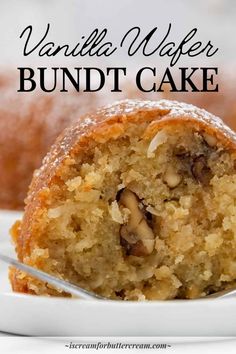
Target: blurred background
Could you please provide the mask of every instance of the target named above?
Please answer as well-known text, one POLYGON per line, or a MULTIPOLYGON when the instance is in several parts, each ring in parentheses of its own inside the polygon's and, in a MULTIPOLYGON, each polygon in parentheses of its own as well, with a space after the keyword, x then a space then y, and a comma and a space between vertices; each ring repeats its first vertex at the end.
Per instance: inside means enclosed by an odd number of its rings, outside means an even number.
POLYGON ((77 120, 80 116, 114 100, 128 98, 140 98, 156 100, 162 98, 174 99, 194 104, 220 116, 232 129, 236 129, 236 104, 235 99, 236 85, 235 74, 236 42, 236 0, 230 0, 121 0, 117 1, 103 0, 0 0, 0 208, 11 209, 23 209, 27 190, 34 170, 40 166, 43 158, 56 138, 66 126, 77 120), (168 58, 160 58, 156 55, 149 57, 140 56, 128 57, 125 49, 120 51, 109 57, 65 57, 61 54, 54 57, 38 57, 37 52, 24 58, 23 53, 24 40, 18 38, 26 26, 33 25, 33 38, 36 44, 42 37, 48 23, 52 24, 47 39, 61 45, 66 43, 73 46, 80 41, 82 36, 87 36, 95 29, 108 28, 107 40, 116 44, 131 27, 139 26, 146 35, 153 27, 158 27, 157 38, 162 38, 171 22, 172 29, 168 40, 179 42, 193 27, 198 29, 196 40, 211 41, 214 46, 219 48, 218 54, 206 59, 204 55, 191 58, 183 57, 174 68, 176 72, 180 66, 196 67, 205 66, 219 67, 219 92, 203 93, 181 93, 171 94, 168 89, 163 93, 141 94, 133 84, 135 70, 144 66, 155 66, 160 74, 169 63, 168 58), (75 67, 92 66, 103 68, 107 66, 126 66, 128 74, 122 85, 123 93, 111 93, 109 83, 99 93, 87 93, 71 91, 67 93, 60 93, 59 89, 51 93, 34 92, 30 93, 16 93, 19 86, 19 74, 16 67, 35 67, 42 66, 46 67, 59 66, 75 67))

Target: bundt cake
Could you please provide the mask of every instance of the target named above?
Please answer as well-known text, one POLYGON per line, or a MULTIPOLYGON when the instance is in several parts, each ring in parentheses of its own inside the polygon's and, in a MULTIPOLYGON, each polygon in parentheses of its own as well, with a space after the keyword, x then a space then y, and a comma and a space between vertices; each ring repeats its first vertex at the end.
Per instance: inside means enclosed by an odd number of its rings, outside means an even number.
MULTIPOLYGON (((23 262, 111 299, 124 300, 189 299, 198 298, 233 285, 236 280, 236 135, 219 119, 203 110, 190 105, 164 100, 157 102, 152 101, 126 100, 100 109, 95 113, 79 119, 59 137, 44 160, 41 168, 35 172, 28 194, 23 220, 16 222, 11 231, 19 260, 23 262)), ((69 296, 37 280, 18 270, 11 268, 10 279, 14 291, 43 295, 69 296)))

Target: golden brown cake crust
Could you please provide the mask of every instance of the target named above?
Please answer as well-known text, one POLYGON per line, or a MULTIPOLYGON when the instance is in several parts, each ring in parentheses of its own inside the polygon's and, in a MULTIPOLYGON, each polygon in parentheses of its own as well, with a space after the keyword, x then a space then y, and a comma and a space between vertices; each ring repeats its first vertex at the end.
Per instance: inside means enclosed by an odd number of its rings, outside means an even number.
MULTIPOLYGON (((127 122, 138 122, 147 121, 152 122, 148 131, 147 136, 167 125, 169 126, 181 123, 185 124, 189 124, 198 130, 204 129, 206 133, 216 136, 225 148, 232 150, 236 150, 236 134, 232 131, 218 118, 201 109, 185 104, 174 101, 163 100, 158 102, 151 101, 131 100, 125 100, 105 107, 100 109, 94 114, 82 117, 70 127, 65 130, 63 134, 59 137, 44 160, 42 166, 35 174, 31 184, 26 202, 26 208, 22 223, 14 226, 12 230, 12 234, 15 242, 18 256, 21 261, 29 253, 32 245, 37 242, 37 238, 40 234, 37 220, 46 204, 49 191, 48 187, 50 187, 55 184, 60 185, 60 174, 64 166, 68 165, 75 154, 82 156, 86 151, 92 142, 103 142, 118 137, 124 130, 127 122)), ((25 279, 21 282, 17 277, 14 270, 11 270, 10 275, 11 282, 14 290, 28 292, 27 283, 25 279)))

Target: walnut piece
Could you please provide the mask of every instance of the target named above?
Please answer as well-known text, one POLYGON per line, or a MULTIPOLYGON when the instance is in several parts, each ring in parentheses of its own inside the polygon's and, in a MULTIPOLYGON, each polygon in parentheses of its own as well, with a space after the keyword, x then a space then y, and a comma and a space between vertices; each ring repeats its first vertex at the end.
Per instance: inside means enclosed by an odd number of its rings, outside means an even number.
POLYGON ((204 185, 208 185, 212 177, 212 173, 210 168, 207 166, 207 162, 205 156, 203 155, 199 155, 201 156, 196 157, 193 161, 191 168, 192 173, 196 180, 203 184, 204 185))
POLYGON ((128 189, 124 189, 120 196, 119 204, 120 204, 129 209, 130 213, 129 219, 127 223, 121 226, 120 231, 120 243, 124 248, 127 255, 139 256, 145 256, 151 254, 154 248, 154 235, 152 230, 149 226, 146 219, 144 213, 140 210, 139 205, 139 201, 137 197, 133 192, 128 189))

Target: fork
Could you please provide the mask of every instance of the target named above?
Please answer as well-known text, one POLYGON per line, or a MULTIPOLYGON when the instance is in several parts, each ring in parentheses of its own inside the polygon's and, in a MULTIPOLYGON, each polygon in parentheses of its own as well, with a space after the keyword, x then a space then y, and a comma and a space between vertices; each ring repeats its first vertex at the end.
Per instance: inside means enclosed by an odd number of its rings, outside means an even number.
POLYGON ((106 298, 101 296, 82 288, 67 281, 58 278, 40 270, 34 268, 30 266, 16 260, 10 257, 0 254, 0 260, 8 264, 17 268, 18 269, 23 271, 44 282, 46 282, 54 287, 62 290, 73 295, 82 299, 91 300, 91 299, 102 300, 109 300, 106 298))

